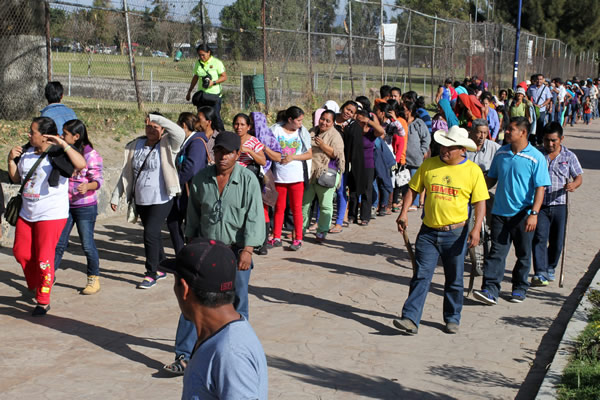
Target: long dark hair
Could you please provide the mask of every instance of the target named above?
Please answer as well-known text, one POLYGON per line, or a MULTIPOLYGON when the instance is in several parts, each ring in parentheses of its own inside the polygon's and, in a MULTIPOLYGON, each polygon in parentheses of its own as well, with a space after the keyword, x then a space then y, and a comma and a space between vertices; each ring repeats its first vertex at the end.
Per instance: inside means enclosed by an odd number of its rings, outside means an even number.
POLYGON ((63 126, 63 130, 67 131, 74 135, 78 134, 79 138, 73 145, 74 148, 81 153, 83 152, 83 148, 88 144, 92 149, 93 146, 89 138, 85 124, 81 120, 75 119, 66 122, 63 126))
MULTIPOLYGON (((211 122, 211 125, 212 129, 216 131, 217 123, 217 116, 215 111, 213 107, 207 106, 203 106, 199 108, 198 107, 197 114, 203 113, 202 114, 204 115, 205 119, 211 122)), ((195 129, 198 130, 200 129, 195 129)))
POLYGON ((177 125, 178 125, 183 128, 184 124, 188 129, 190 131, 195 131, 195 127, 197 122, 197 116, 192 113, 188 112, 181 112, 178 118, 177 125))

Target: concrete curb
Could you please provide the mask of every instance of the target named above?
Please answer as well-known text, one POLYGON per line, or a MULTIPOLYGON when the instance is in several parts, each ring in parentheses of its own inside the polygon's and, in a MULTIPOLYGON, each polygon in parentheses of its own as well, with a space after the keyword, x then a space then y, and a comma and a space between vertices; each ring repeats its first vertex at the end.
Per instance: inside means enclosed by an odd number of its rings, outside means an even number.
POLYGON ((593 306, 588 299, 587 295, 591 289, 600 290, 600 270, 598 270, 579 304, 577 308, 574 312, 567 326, 556 353, 547 371, 544 379, 535 400, 553 400, 557 398, 557 387, 560 383, 563 372, 567 365, 571 357, 577 338, 588 324, 588 312, 593 306))

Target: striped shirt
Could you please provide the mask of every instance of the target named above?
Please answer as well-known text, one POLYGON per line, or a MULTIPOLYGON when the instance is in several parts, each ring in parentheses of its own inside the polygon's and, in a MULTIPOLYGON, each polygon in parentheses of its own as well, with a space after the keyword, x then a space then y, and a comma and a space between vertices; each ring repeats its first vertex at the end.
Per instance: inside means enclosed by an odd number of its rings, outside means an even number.
MULTIPOLYGON (((257 153, 264 149, 264 146, 256 137, 252 136, 242 146, 247 148, 251 150, 256 153, 257 153)), ((250 153, 242 152, 237 162, 242 166, 246 167, 254 162, 253 158, 248 154, 250 153)))
POLYGON ((584 173, 576 155, 564 146, 561 146, 561 150, 554 160, 551 160, 548 153, 545 149, 541 149, 542 153, 545 157, 548 163, 548 169, 551 181, 551 185, 546 187, 543 205, 545 206, 562 205, 566 204, 566 191, 563 187, 571 180, 584 173))

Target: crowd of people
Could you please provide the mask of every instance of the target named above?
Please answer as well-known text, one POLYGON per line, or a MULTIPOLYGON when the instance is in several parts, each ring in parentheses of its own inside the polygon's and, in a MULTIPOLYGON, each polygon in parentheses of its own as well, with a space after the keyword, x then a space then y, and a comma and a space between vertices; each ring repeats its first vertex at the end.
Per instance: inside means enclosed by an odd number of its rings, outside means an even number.
MULTIPOLYGON (((446 333, 458 333, 463 301, 464 255, 471 253, 473 266, 484 279, 474 298, 490 306, 498 303, 508 251, 513 244, 517 258, 508 301, 523 302, 530 286, 546 286, 553 281, 562 248, 567 209, 567 194, 582 185, 582 170, 576 156, 563 145, 563 126, 598 118, 598 80, 547 81, 539 73, 513 90, 492 94, 484 81, 476 77, 453 83, 449 78, 438 90, 434 117, 426 110, 424 98, 413 91, 403 93, 398 87, 382 86, 376 100, 361 96, 340 105, 331 100, 310 114, 295 105, 279 112, 273 125, 262 112, 238 113, 231 121, 232 131, 225 130, 220 114, 220 99, 210 107, 198 99, 196 112, 182 112, 175 122, 158 113, 147 114, 144 135, 126 144, 122 172, 110 200, 113 211, 125 197, 128 221, 142 223, 146 267, 137 289, 151 289, 170 272, 175 273, 175 291, 182 311, 176 331, 175 360, 163 368, 173 374, 186 374, 184 393, 190 397, 213 390, 222 394, 236 387, 235 396, 263 398, 266 388, 266 360, 249 324, 248 286, 255 256, 277 251, 288 241, 288 250, 300 251, 307 235, 314 234, 317 244, 346 229, 361 229, 373 219, 399 213, 396 221, 399 232, 407 229, 409 211, 421 214, 422 222, 415 244, 413 275, 401 318, 392 323, 406 334, 416 334, 435 267, 441 256, 445 277, 443 315, 446 333), (166 222, 177 259, 167 261, 160 234, 166 222), (481 248, 482 229, 489 231, 490 247, 484 258, 481 248), (222 358, 210 358, 209 352, 221 352, 222 358), (229 388, 213 388, 229 381, 229 388), (535 273, 529 277, 532 258, 535 273), (216 373, 226 376, 220 383, 216 373)), ((41 317, 49 311, 52 286, 72 229, 76 225, 87 260, 87 282, 81 293, 91 295, 100 291, 100 262, 93 235, 97 212, 97 192, 103 186, 102 159, 93 146, 84 123, 62 101, 62 85, 51 81, 45 89, 49 106, 31 122, 28 145, 13 147, 8 156, 9 179, 21 185, 22 201, 12 250, 38 303, 32 314, 41 317)), ((226 79, 224 67, 202 46, 195 72, 209 74, 208 84, 195 75, 187 98, 199 80, 205 89, 214 88, 226 79)))

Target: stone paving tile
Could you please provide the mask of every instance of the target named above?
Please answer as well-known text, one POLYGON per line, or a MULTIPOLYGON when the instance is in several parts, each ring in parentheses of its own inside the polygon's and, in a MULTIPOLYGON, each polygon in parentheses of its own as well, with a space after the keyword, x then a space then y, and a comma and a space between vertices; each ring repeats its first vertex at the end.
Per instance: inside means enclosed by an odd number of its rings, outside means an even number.
MULTIPOLYGON (((442 314, 443 272, 438 267, 426 302, 419 334, 411 337, 400 334, 391 323, 401 312, 412 270, 401 236, 395 231, 394 216, 376 218, 368 227, 352 226, 340 234, 330 235, 324 245, 315 244, 310 234, 300 252, 275 249, 266 257, 256 257, 250 292, 250 320, 264 346, 269 362, 270 399, 494 399, 533 398, 536 392, 535 379, 526 381, 544 337, 560 337, 561 327, 553 324, 563 305, 598 253, 600 233, 595 221, 598 217, 596 189, 600 180, 600 123, 567 131, 566 145, 577 152, 585 169, 584 186, 572 196, 569 232, 567 275, 564 289, 555 284, 543 289, 531 289, 524 304, 513 304, 501 299, 495 307, 484 307, 468 297, 465 301, 459 335, 444 334, 442 314)), ((0 248, 0 368, 0 398, 88 399, 177 398, 181 392, 182 378, 165 375, 159 369, 173 358, 174 335, 179 314, 170 277, 148 291, 134 289, 144 270, 140 228, 126 223, 122 215, 99 221, 95 234, 101 255, 102 291, 96 296, 80 296, 77 291, 84 283, 85 260, 75 233, 52 295, 52 311, 42 320, 29 317, 34 302, 26 294, 22 272, 12 257, 10 247, 0 248)), ((409 232, 413 242, 419 225, 418 213, 411 213, 409 232)), ((502 292, 510 290, 510 275, 507 271, 502 292)), ((515 259, 511 253, 507 266, 510 271, 515 259)), ((166 231, 163 243, 170 246, 166 231)))

